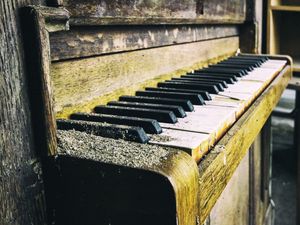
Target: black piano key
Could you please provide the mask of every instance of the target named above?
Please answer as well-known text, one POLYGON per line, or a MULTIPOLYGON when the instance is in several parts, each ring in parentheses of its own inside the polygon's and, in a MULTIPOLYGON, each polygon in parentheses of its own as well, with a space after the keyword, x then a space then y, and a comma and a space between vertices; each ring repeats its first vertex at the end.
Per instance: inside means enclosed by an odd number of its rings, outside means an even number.
POLYGON ((237 76, 231 73, 224 72, 222 73, 212 73, 210 72, 208 73, 204 71, 198 70, 200 71, 195 71, 192 73, 187 73, 187 75, 197 75, 201 76, 203 75, 210 76, 208 75, 213 76, 218 76, 225 77, 223 76, 233 79, 234 81, 238 81, 240 77, 237 76))
POLYGON ((128 141, 132 141, 142 143, 147 143, 149 140, 149 138, 143 129, 144 128, 138 127, 133 127, 121 125, 117 125, 104 123, 98 123, 89 121, 71 120, 57 120, 57 128, 63 130, 75 130, 104 137, 116 139, 123 139, 128 141))
POLYGON ((153 109, 166 110, 173 111, 173 112, 177 117, 182 118, 186 117, 186 114, 184 110, 181 106, 170 105, 158 104, 142 103, 134 102, 116 101, 112 101, 107 103, 107 105, 122 106, 126 107, 143 108, 153 109))
POLYGON ((126 107, 116 106, 104 106, 100 105, 95 107, 94 110, 97 113, 113 115, 136 117, 146 118, 155 119, 160 122, 172 123, 176 123, 177 122, 177 118, 173 112, 172 111, 164 110, 147 109, 137 108, 126 107))
POLYGON ((198 74, 188 73, 187 75, 183 75, 180 77, 185 78, 204 78, 217 80, 224 81, 229 84, 233 84, 237 81, 232 78, 225 75, 224 76, 217 74, 198 74))
POLYGON ((239 71, 228 70, 224 69, 210 68, 204 68, 200 70, 195 70, 195 73, 203 73, 220 74, 224 75, 226 74, 233 75, 237 77, 242 77, 246 75, 243 72, 239 71))
POLYGON ((189 81, 202 82, 206 82, 212 84, 218 84, 222 86, 220 87, 227 88, 228 86, 226 82, 226 81, 215 80, 208 78, 202 78, 198 77, 188 78, 181 77, 179 78, 173 78, 170 80, 185 81, 189 81))
POLYGON ((186 89, 197 90, 206 91, 212 94, 218 94, 219 92, 219 91, 215 85, 204 85, 194 84, 179 82, 161 82, 157 84, 158 87, 175 88, 186 89))
POLYGON ((203 85, 207 87, 210 86, 214 86, 220 93, 220 91, 224 91, 224 87, 223 89, 222 85, 218 84, 214 84, 207 82, 194 81, 180 80, 181 81, 177 80, 167 80, 164 82, 169 83, 183 83, 192 84, 199 85, 203 85))
POLYGON ((253 59, 267 61, 269 58, 267 56, 257 55, 241 55, 241 54, 234 57, 245 59, 253 59))
POLYGON ((233 64, 229 64, 229 65, 227 64, 219 63, 217 64, 208 66, 211 68, 226 68, 239 69, 244 70, 248 72, 249 72, 253 71, 254 67, 250 66, 239 65, 233 64))
POLYGON ((104 114, 104 115, 92 113, 75 113, 70 116, 70 119, 79 120, 89 121, 98 122, 104 122, 114 124, 132 126, 137 127, 141 127, 144 129, 146 133, 154 134, 158 134, 162 132, 162 129, 157 121, 153 119, 142 118, 132 117, 109 115, 104 114))
POLYGON ((251 67, 256 68, 260 66, 262 64, 255 61, 250 61, 250 62, 238 60, 225 60, 223 61, 222 61, 219 63, 218 64, 236 65, 241 65, 246 67, 247 66, 253 66, 251 67))
POLYGON ((256 60, 246 59, 234 58, 230 58, 225 61, 230 62, 236 62, 245 63, 249 63, 254 64, 258 66, 262 65, 264 62, 261 60, 256 60))
POLYGON ((148 97, 138 96, 123 96, 119 97, 120 102, 121 101, 134 102, 148 103, 159 104, 174 105, 181 106, 185 111, 192 112, 194 109, 193 104, 188 100, 179 99, 161 98, 148 97))
POLYGON ((202 95, 187 93, 169 92, 164 92, 146 91, 137 91, 136 94, 136 96, 140 96, 155 97, 169 98, 178 99, 183 99, 191 101, 193 105, 204 105, 205 103, 204 99, 200 96, 202 95))
POLYGON ((199 72, 200 71, 208 73, 218 73, 220 74, 227 73, 235 75, 238 77, 242 77, 246 75, 246 72, 244 71, 242 71, 238 69, 219 68, 204 68, 200 70, 196 70, 195 72, 199 72))
POLYGON ((230 59, 233 58, 247 60, 255 60, 263 62, 267 61, 269 59, 266 57, 258 57, 252 56, 254 57, 250 56, 245 56, 240 55, 236 56, 230 57, 230 59))
POLYGON ((146 87, 148 88, 145 88, 145 90, 154 91, 159 91, 172 92, 189 93, 197 94, 201 95, 203 99, 208 101, 212 99, 208 92, 204 91, 191 90, 185 89, 169 88, 164 88, 158 87, 154 88, 150 87, 146 87))

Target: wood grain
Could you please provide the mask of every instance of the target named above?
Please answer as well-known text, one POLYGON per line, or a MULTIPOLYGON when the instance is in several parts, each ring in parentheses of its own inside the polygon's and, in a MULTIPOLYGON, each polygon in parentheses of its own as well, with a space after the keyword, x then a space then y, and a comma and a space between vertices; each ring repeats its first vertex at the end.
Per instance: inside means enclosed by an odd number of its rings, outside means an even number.
POLYGON ((0 105, 0 203, 0 224, 25 224, 42 225, 46 224, 46 214, 44 192, 40 159, 37 154, 34 146, 32 125, 33 121, 31 117, 27 83, 28 82, 24 57, 24 45, 21 33, 20 12, 20 8, 29 4, 44 4, 44 1, 34 0, 10 0, 10 1, 0 1, 0 105))
POLYGON ((199 197, 200 201, 199 211, 200 215, 200 224, 203 223, 206 218, 227 184, 240 162, 247 152, 250 146, 266 121, 277 103, 282 93, 288 84, 291 77, 291 69, 288 65, 271 84, 253 104, 242 116, 213 149, 199 165, 200 177, 199 183, 200 187, 199 197))
POLYGON ((199 0, 195 1, 191 0, 186 0, 182 1, 176 0, 169 0, 157 1, 153 0, 127 1, 116 0, 118 1, 101 0, 97 1, 93 0, 64 0, 63 5, 69 10, 73 17, 71 21, 72 24, 91 24, 93 20, 95 26, 95 23, 105 25, 110 24, 155 24, 178 23, 196 23, 201 21, 203 22, 222 21, 222 23, 242 23, 245 17, 245 0, 241 1, 237 1, 203 0, 205 1, 199 0))
POLYGON ((90 111, 98 104, 103 104, 110 100, 117 99, 119 95, 132 94, 137 90, 147 86, 154 86, 158 81, 167 79, 177 74, 177 76, 182 74, 186 71, 190 71, 206 64, 208 59, 214 59, 223 57, 234 53, 238 47, 238 37, 231 37, 199 42, 144 50, 95 57, 54 63, 51 66, 51 78, 54 85, 55 111, 59 117, 65 117, 76 111, 90 111))
POLYGON ((88 26, 82 27, 71 27, 70 31, 60 32, 55 32, 50 34, 51 59, 55 61, 76 58, 94 56, 98 55, 143 49, 172 45, 218 38, 234 36, 238 35, 238 28, 234 25, 193 25, 159 26, 154 26, 98 26, 92 27, 88 26))

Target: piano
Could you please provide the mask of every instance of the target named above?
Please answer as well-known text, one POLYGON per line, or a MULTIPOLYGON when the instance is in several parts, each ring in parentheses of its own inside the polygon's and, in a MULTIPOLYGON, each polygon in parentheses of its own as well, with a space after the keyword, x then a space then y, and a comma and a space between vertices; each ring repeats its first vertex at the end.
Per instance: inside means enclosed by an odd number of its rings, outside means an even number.
MULTIPOLYGON (((35 128, 43 162, 49 222, 56 224, 150 224, 175 225, 210 224, 207 220, 216 203, 267 120, 291 77, 292 60, 287 56, 282 56, 239 53, 239 30, 236 26, 246 20, 243 6, 234 21, 219 25, 222 14, 216 17, 215 24, 192 25, 212 18, 188 18, 182 22, 178 19, 147 19, 145 27, 138 27, 139 20, 127 27, 130 20, 122 19, 123 14, 114 21, 110 15, 100 18, 88 14, 94 10, 95 4, 86 11, 84 3, 73 5, 72 1, 65 1, 64 7, 28 7, 23 10, 25 24, 31 31, 26 40, 28 67, 32 71, 29 84, 32 94, 33 113, 37 121, 35 128), (88 15, 83 15, 76 7, 82 8, 88 15), (143 39, 138 36, 139 32, 148 35, 143 39), (157 21, 160 26, 149 26, 157 21)), ((110 9, 117 14, 121 12, 110 9)))

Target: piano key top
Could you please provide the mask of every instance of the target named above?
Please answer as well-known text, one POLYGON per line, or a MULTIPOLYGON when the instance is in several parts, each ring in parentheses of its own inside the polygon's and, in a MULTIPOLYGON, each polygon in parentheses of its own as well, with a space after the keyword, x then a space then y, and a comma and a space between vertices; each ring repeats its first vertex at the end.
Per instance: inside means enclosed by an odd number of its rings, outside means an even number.
POLYGON ((204 78, 218 80, 226 82, 228 84, 234 84, 236 82, 233 78, 226 76, 221 76, 223 75, 219 76, 218 74, 198 74, 188 73, 187 75, 183 75, 180 77, 185 78, 200 78, 200 79, 204 78))
POLYGON ((115 101, 110 101, 112 102, 108 102, 107 105, 120 106, 129 107, 140 108, 157 109, 162 110, 166 110, 173 111, 173 112, 176 116, 180 118, 184 118, 186 115, 185 111, 184 110, 181 106, 170 105, 160 104, 140 103, 136 102, 115 101))
POLYGON ((221 73, 207 73, 203 71, 199 71, 201 70, 197 71, 196 73, 196 71, 192 73, 187 73, 187 75, 198 76, 207 76, 222 77, 223 79, 223 77, 227 78, 226 77, 231 79, 235 82, 237 82, 238 81, 240 77, 238 77, 235 75, 231 73, 225 73, 227 72, 221 73))
POLYGON ((75 130, 92 134, 99 136, 111 138, 116 139, 123 139, 128 141, 132 141, 140 143, 147 143, 149 140, 149 138, 143 129, 144 128, 138 127, 132 127, 121 125, 116 125, 104 123, 100 123, 87 121, 71 120, 66 120, 60 119, 58 120, 57 121, 57 128, 61 130, 75 130))
POLYGON ((180 106, 186 111, 190 112, 194 110, 193 104, 188 100, 179 99, 163 98, 148 97, 138 96, 120 96, 119 99, 120 101, 135 102, 147 103, 160 104, 175 105, 180 106))
POLYGON ((70 119, 75 120, 80 120, 96 122, 103 122, 113 124, 124 125, 138 127, 142 127, 145 131, 146 133, 153 134, 158 134, 162 132, 162 130, 157 120, 144 118, 130 117, 123 116, 109 115, 104 114, 104 115, 92 113, 75 113, 70 116, 70 119))
POLYGON ((177 118, 173 112, 172 111, 164 110, 147 109, 139 108, 124 107, 118 106, 107 106, 102 105, 94 107, 94 111, 97 113, 113 115, 125 116, 132 117, 139 117, 144 118, 155 119, 160 122, 172 123, 176 123, 177 122, 177 118))
POLYGON ((219 92, 218 88, 214 85, 210 85, 196 84, 187 83, 179 82, 171 82, 165 81, 167 82, 160 82, 156 85, 159 87, 174 88, 186 89, 197 90, 206 91, 213 94, 218 94, 219 92))
POLYGON ((201 95, 204 100, 207 101, 211 100, 212 99, 209 93, 205 91, 190 90, 186 89, 169 88, 155 87, 157 88, 150 87, 146 87, 145 90, 154 91, 158 91, 173 92, 192 93, 201 95))
POLYGON ((204 99, 201 96, 201 95, 189 93, 168 92, 162 92, 164 91, 159 92, 153 91, 137 91, 136 94, 136 96, 140 96, 155 97, 170 98, 179 99, 183 99, 191 101, 192 104, 197 105, 204 105, 205 103, 204 99))
POLYGON ((187 81, 202 82, 213 84, 216 84, 221 85, 222 88, 226 88, 228 87, 226 81, 216 80, 215 80, 208 78, 192 77, 194 78, 186 78, 180 77, 182 78, 172 78, 171 80, 183 81, 187 81))

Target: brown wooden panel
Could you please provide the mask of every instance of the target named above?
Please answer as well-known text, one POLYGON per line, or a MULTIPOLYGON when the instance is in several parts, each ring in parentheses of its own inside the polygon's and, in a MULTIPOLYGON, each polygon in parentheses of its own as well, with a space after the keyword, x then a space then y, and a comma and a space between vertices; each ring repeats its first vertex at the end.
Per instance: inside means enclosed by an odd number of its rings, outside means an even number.
POLYGON ((232 1, 228 0, 224 1, 220 0, 186 0, 182 1, 178 0, 165 0, 159 1, 153 0, 127 1, 117 0, 113 1, 107 0, 64 0, 63 4, 71 13, 73 19, 71 21, 72 24, 87 24, 91 23, 104 24, 131 24, 160 23, 182 23, 209 22, 216 21, 221 22, 239 23, 243 21, 245 17, 245 0, 239 1, 232 1))
POLYGON ((149 48, 182 43, 192 42, 238 35, 238 28, 234 25, 201 25, 197 26, 185 25, 183 26, 117 26, 103 27, 99 26, 93 27, 72 27, 70 31, 60 32, 55 32, 50 34, 51 56, 52 60, 57 60, 84 57, 110 53, 149 48))
POLYGON ((66 117, 71 113, 77 111, 90 111, 95 106, 117 98, 118 96, 126 94, 132 94, 137 90, 146 86, 154 86, 159 80, 164 80, 176 75, 181 75, 185 71, 190 71, 208 62, 207 59, 215 59, 229 54, 233 54, 238 48, 238 37, 232 37, 200 42, 149 49, 141 51, 135 51, 74 60, 53 63, 51 66, 51 77, 54 87, 55 109, 59 117, 66 117))

